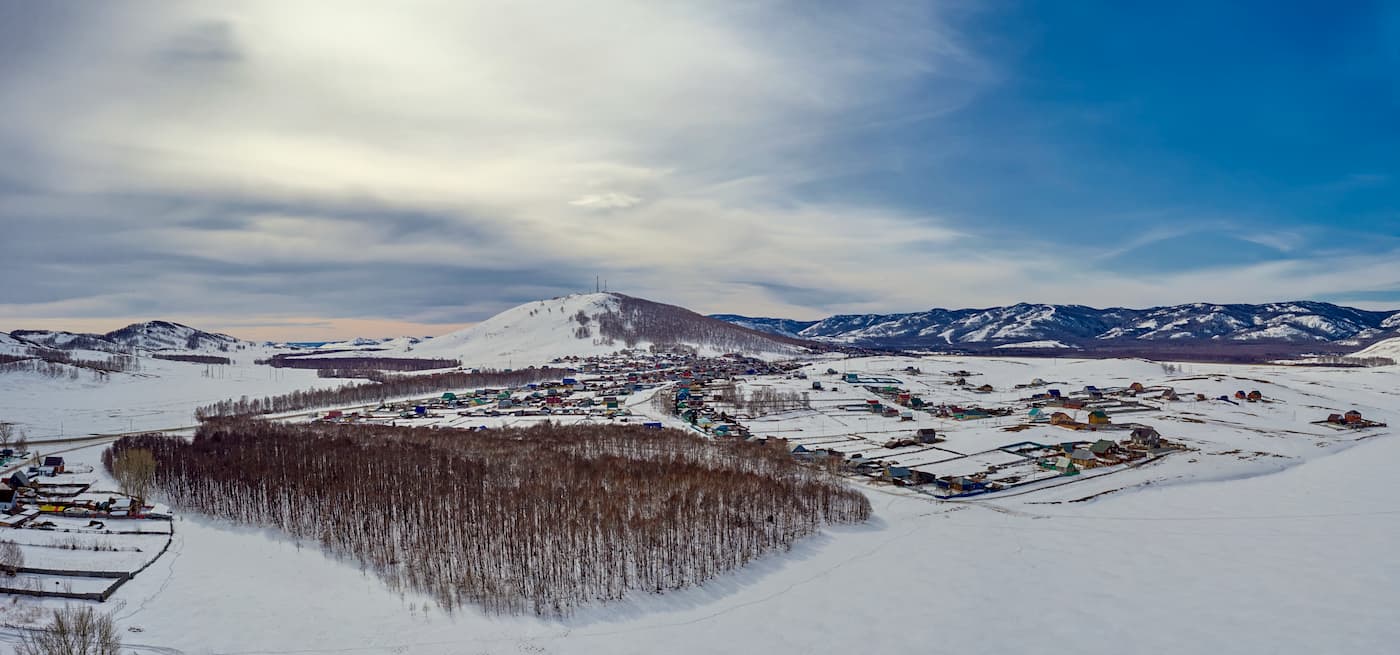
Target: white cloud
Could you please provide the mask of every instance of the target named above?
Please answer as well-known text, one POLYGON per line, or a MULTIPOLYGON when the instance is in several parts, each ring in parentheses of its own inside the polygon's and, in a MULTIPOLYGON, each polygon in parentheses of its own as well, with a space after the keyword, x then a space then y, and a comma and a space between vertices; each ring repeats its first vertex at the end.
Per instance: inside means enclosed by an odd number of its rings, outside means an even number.
MULTIPOLYGON (((5 197, 15 216, 51 219, 119 253, 70 264, 107 285, 84 297, 0 305, 0 317, 169 307, 176 302, 199 306, 180 311, 305 316, 308 310, 376 315, 403 309, 404 290, 423 287, 421 268, 473 267, 470 289, 454 296, 450 277, 414 301, 414 316, 463 321, 455 307, 486 314, 509 300, 488 295, 500 279, 515 276, 512 294, 559 291, 576 274, 580 290, 601 273, 618 289, 707 310, 803 314, 989 305, 1022 300, 1130 305, 1196 298, 1206 289, 1232 298, 1289 297, 1335 290, 1342 278, 1298 265, 1146 279, 1106 278, 1088 260, 1032 235, 1009 243, 986 243, 973 226, 866 203, 810 200, 810 189, 865 165, 832 143, 858 138, 873 125, 898 126, 913 113, 931 121, 963 103, 986 82, 987 67, 966 49, 938 7, 877 3, 810 7, 752 2, 295 2, 249 0, 230 4, 110 3, 83 14, 0 30, 39 30, 21 62, 0 70, 0 152, 23 153, 27 164, 0 173, 34 192, 5 197), (260 278, 240 293, 226 289, 229 274, 337 264, 389 273, 356 278, 358 303, 326 291, 345 280, 304 274, 281 287, 260 278), (122 258, 165 256, 156 275, 113 268, 122 258), (907 93, 917 85, 921 106, 911 111, 907 93)), ((1168 226, 1123 249, 1181 234, 1168 226)), ((1267 242, 1288 249, 1297 240, 1274 234, 1267 242)))

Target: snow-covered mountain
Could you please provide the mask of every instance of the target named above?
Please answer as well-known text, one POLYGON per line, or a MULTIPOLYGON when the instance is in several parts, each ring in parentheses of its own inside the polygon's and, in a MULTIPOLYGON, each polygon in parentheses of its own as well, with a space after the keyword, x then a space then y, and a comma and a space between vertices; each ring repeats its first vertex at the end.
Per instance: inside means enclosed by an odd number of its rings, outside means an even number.
POLYGON ((623 349, 686 346, 705 354, 739 353, 761 357, 787 357, 806 351, 800 340, 750 329, 694 313, 687 309, 614 293, 594 293, 572 295, 518 305, 474 326, 426 341, 414 349, 415 356, 457 358, 465 365, 495 367, 541 364, 562 356, 584 356, 608 354, 623 349))
POLYGON ((153 351, 170 350, 193 351, 218 351, 222 352, 240 349, 254 344, 225 334, 207 332, 181 324, 164 321, 149 321, 131 325, 103 335, 108 340, 134 348, 153 351))
POLYGON ((791 319, 756 317, 748 317, 732 314, 713 314, 708 317, 727 322, 754 330, 795 338, 801 338, 799 332, 814 325, 819 321, 803 321, 791 319))
POLYGON ((1051 342, 1084 347, 1140 342, 1177 343, 1328 343, 1351 339, 1371 339, 1400 331, 1400 313, 1367 311, 1320 302, 1301 301, 1257 305, 1199 303, 1143 309, 1110 308, 1098 309, 1080 305, 1021 304, 1005 307, 954 310, 940 309, 904 314, 837 315, 794 330, 790 328, 804 324, 780 319, 717 315, 721 319, 756 329, 808 339, 877 347, 959 347, 979 349, 1029 342, 1051 342))
POLYGON ((118 353, 128 353, 136 351, 226 352, 254 346, 254 344, 228 335, 208 332, 180 324, 166 321, 150 321, 130 325, 105 334, 93 334, 43 330, 16 330, 10 333, 10 337, 27 344, 62 350, 83 350, 118 353))

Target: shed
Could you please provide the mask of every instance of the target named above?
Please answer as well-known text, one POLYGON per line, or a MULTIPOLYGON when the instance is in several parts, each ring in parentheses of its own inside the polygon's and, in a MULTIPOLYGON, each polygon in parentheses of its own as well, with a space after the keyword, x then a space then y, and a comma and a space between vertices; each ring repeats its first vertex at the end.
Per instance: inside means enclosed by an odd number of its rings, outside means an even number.
POLYGON ((54 473, 65 473, 65 463, 63 457, 50 455, 43 458, 42 466, 46 468, 52 468, 54 473))
POLYGON ((904 480, 910 479, 911 473, 909 467, 897 466, 890 466, 884 469, 884 478, 889 481, 904 480))
POLYGON ((1362 414, 1357 410, 1352 409, 1345 413, 1344 418, 1344 422, 1347 424, 1358 424, 1363 422, 1362 414))
POLYGON ((1246 397, 1249 402, 1256 402, 1261 401, 1263 397, 1261 392, 1257 390, 1251 390, 1246 397))

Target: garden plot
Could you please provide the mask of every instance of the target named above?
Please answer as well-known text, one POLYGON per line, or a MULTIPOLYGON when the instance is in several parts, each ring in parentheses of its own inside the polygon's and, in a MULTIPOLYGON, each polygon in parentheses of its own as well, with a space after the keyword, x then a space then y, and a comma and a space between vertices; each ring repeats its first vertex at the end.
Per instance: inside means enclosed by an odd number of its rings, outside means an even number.
POLYGON ((66 533, 35 529, 21 529, 7 532, 2 536, 19 544, 24 554, 26 568, 71 571, 91 571, 133 573, 143 567, 160 554, 170 539, 169 533, 153 533, 142 535, 94 533, 66 533))
POLYGON ((125 581, 121 578, 55 575, 20 573, 13 576, 0 576, 0 592, 36 595, 72 596, 81 595, 101 595, 107 593, 109 589, 119 586, 125 581))

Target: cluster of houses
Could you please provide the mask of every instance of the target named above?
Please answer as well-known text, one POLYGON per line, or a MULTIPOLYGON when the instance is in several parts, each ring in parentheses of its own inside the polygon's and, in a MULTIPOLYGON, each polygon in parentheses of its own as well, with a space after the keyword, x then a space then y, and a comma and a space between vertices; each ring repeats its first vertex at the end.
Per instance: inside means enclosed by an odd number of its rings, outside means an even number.
POLYGON ((631 412, 625 406, 627 397, 637 392, 673 382, 688 387, 692 382, 704 383, 714 380, 727 380, 739 375, 767 375, 787 370, 759 360, 735 355, 707 358, 671 353, 646 353, 639 351, 625 351, 617 355, 561 358, 553 363, 569 372, 569 376, 557 380, 505 388, 483 388, 460 392, 446 392, 437 397, 404 402, 386 403, 369 412, 329 411, 315 417, 316 421, 341 423, 363 421, 438 419, 449 413, 460 417, 541 416, 585 416, 609 418, 630 416, 631 412))
POLYGON ((21 459, 33 458, 31 465, 13 471, 0 482, 0 527, 16 528, 25 527, 49 527, 39 519, 44 515, 56 515, 79 518, 138 518, 169 519, 170 515, 125 496, 110 494, 100 496, 90 493, 92 479, 72 473, 62 456, 51 455, 40 457, 26 453, 17 455, 21 459))
POLYGON ((1379 427, 1386 427, 1385 423, 1370 420, 1363 417, 1360 411, 1353 409, 1343 414, 1335 413, 1330 414, 1327 418, 1321 421, 1317 421, 1314 423, 1330 425, 1339 428, 1348 429, 1361 429, 1379 427))

